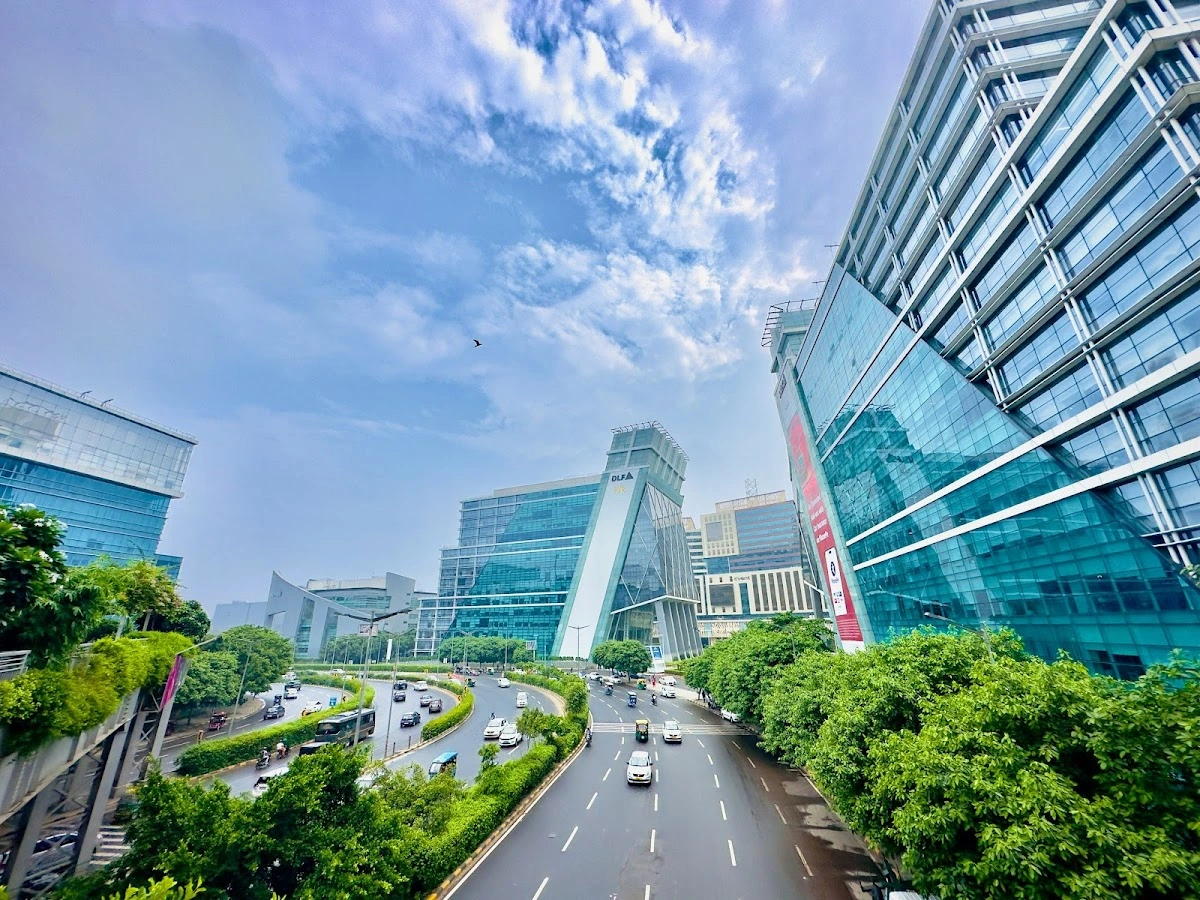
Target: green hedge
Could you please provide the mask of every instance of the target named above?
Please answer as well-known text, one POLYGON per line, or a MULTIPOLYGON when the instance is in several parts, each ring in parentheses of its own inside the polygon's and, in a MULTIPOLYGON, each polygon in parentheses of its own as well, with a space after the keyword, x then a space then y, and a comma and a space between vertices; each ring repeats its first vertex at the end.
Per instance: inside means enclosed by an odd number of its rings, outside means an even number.
MULTIPOLYGON (((314 738, 318 722, 332 714, 357 709, 359 681, 349 678, 345 685, 354 694, 342 703, 320 714, 314 714, 299 720, 283 723, 240 735, 203 741, 188 748, 176 760, 176 772, 188 776, 200 775, 255 758, 263 747, 271 748, 281 740, 293 748, 314 738)), ((374 698, 374 689, 367 685, 364 705, 370 708, 374 698)), ((342 679, 336 679, 339 685, 342 679)))
POLYGON ((588 691, 585 682, 579 676, 565 673, 548 666, 541 669, 543 674, 509 673, 510 680, 542 688, 560 696, 565 700, 567 711, 565 719, 569 726, 565 731, 548 739, 562 759, 581 742, 589 719, 588 691))
POLYGON ((425 741, 437 737, 467 718, 471 714, 474 704, 474 697, 472 692, 464 686, 451 682, 439 682, 439 687, 444 688, 459 697, 459 702, 444 714, 426 723, 421 730, 421 740, 425 741))
POLYGON ((145 632, 133 637, 107 638, 96 641, 84 657, 74 666, 35 669, 0 683, 0 725, 4 730, 3 752, 27 754, 58 738, 77 735, 101 723, 117 710, 124 697, 139 688, 155 687, 165 682, 177 655, 192 645, 191 639, 177 633, 145 632))
MULTIPOLYGON (((453 667, 445 664, 428 662, 417 659, 408 659, 384 663, 371 663, 370 670, 371 675, 390 675, 395 669, 403 667, 409 671, 436 673, 446 673, 452 671, 453 667)), ((293 669, 298 673, 321 671, 327 672, 332 668, 344 668, 347 672, 362 673, 362 663, 352 666, 323 662, 310 662, 296 661, 293 665, 293 669)))

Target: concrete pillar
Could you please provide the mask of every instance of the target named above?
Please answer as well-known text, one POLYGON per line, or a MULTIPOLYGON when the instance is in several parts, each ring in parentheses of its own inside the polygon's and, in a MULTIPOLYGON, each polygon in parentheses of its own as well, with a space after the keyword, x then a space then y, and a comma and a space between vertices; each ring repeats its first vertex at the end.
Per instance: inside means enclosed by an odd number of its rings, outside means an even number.
POLYGON ((150 748, 149 755, 156 759, 160 757, 163 742, 175 699, 179 688, 186 676, 190 662, 187 657, 180 657, 180 669, 173 693, 162 706, 150 748))
POLYGON ((125 748, 124 757, 117 783, 118 791, 137 779, 139 775, 137 754, 141 736, 150 711, 144 710, 136 715, 128 725, 129 737, 125 748))
POLYGON ((76 844, 76 861, 74 875, 82 875, 86 873, 96 846, 98 830, 103 821, 107 805, 110 798, 126 745, 130 742, 131 726, 127 723, 123 728, 113 733, 106 741, 102 766, 100 772, 95 778, 90 802, 81 827, 79 838, 76 844))
POLYGON ((11 887, 10 894, 15 897, 20 895, 20 887, 28 876, 35 847, 43 828, 47 812, 56 792, 51 785, 44 788, 27 804, 21 815, 21 821, 16 842, 5 871, 4 882, 11 887))

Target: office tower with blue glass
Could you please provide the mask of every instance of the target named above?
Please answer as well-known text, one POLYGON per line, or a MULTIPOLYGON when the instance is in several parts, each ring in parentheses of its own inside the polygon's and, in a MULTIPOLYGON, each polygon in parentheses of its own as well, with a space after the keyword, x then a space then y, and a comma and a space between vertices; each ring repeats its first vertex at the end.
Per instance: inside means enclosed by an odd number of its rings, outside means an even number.
POLYGON ((698 653, 695 585, 681 511, 687 456, 657 421, 615 429, 602 474, 503 489, 461 503, 459 545, 442 551, 438 598, 422 602, 416 652, 433 655, 443 638, 461 635, 512 637, 525 640, 538 656, 589 656, 592 647, 606 639, 635 640, 648 646, 657 663, 698 653))
POLYGON ((119 563, 146 558, 164 566, 177 578, 181 557, 159 555, 158 546, 171 500, 182 497, 182 486, 195 438, 113 407, 110 401, 75 392, 0 365, 0 502, 11 505, 32 504, 59 519, 66 527, 62 548, 70 565, 83 565, 104 555, 119 563))
POLYGON ((1132 678, 1175 648, 1200 649, 1200 593, 1180 572, 1200 559, 1200 377, 1200 2, 1051 1, 1027 3, 936 3, 929 15, 818 303, 794 302, 771 309, 764 338, 777 376, 776 399, 802 507, 842 642, 852 648, 943 617, 969 625, 1011 625, 1043 657, 1064 649, 1095 671, 1132 678))

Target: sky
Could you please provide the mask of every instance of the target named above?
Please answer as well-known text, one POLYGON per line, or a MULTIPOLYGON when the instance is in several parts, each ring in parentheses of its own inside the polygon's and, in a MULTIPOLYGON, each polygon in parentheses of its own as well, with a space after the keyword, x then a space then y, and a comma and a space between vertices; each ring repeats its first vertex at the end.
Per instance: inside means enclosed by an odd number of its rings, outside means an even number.
POLYGON ((400 572, 435 590, 439 548, 454 545, 460 500, 503 487, 601 471, 613 427, 657 419, 689 453, 684 512, 695 517, 744 492, 747 477, 762 491, 791 488, 761 329, 770 304, 816 296, 842 234, 929 6, 928 0, 594 0, 405 0, 357 3, 136 0, 8 0, 0 12, 0 361, 197 436, 182 500, 173 500, 160 551, 184 556, 181 592, 204 603, 265 599, 272 569, 295 581, 400 572))

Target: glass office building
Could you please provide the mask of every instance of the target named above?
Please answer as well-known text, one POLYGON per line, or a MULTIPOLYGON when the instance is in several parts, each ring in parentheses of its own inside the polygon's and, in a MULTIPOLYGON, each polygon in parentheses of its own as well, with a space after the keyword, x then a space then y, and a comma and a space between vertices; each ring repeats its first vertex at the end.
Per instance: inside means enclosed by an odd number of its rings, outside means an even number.
POLYGON ((434 654, 442 639, 458 635, 510 637, 527 641, 539 656, 588 655, 595 644, 608 639, 633 639, 647 645, 657 663, 696 653, 700 649, 695 617, 695 591, 681 510, 686 455, 658 422, 615 429, 603 474, 499 490, 461 503, 459 545, 442 551, 438 598, 422 601, 417 633, 417 653, 434 654))
POLYGON ((177 576, 181 558, 157 555, 158 545, 171 500, 182 496, 182 484, 195 439, 100 402, 13 370, 0 367, 0 502, 12 505, 29 503, 57 517, 66 527, 63 546, 69 565, 83 565, 104 554, 119 562, 148 558, 166 566, 177 576))
POLYGON ((772 309, 764 336, 778 377, 776 396, 793 470, 842 639, 850 648, 932 620, 924 614, 1015 627, 1031 650, 1050 658, 1061 647, 1099 672, 1132 677, 1176 647, 1200 649, 1200 593, 1179 573, 1200 558, 1200 161, 1200 2, 938 2, 930 13, 818 304, 792 303, 772 309))

